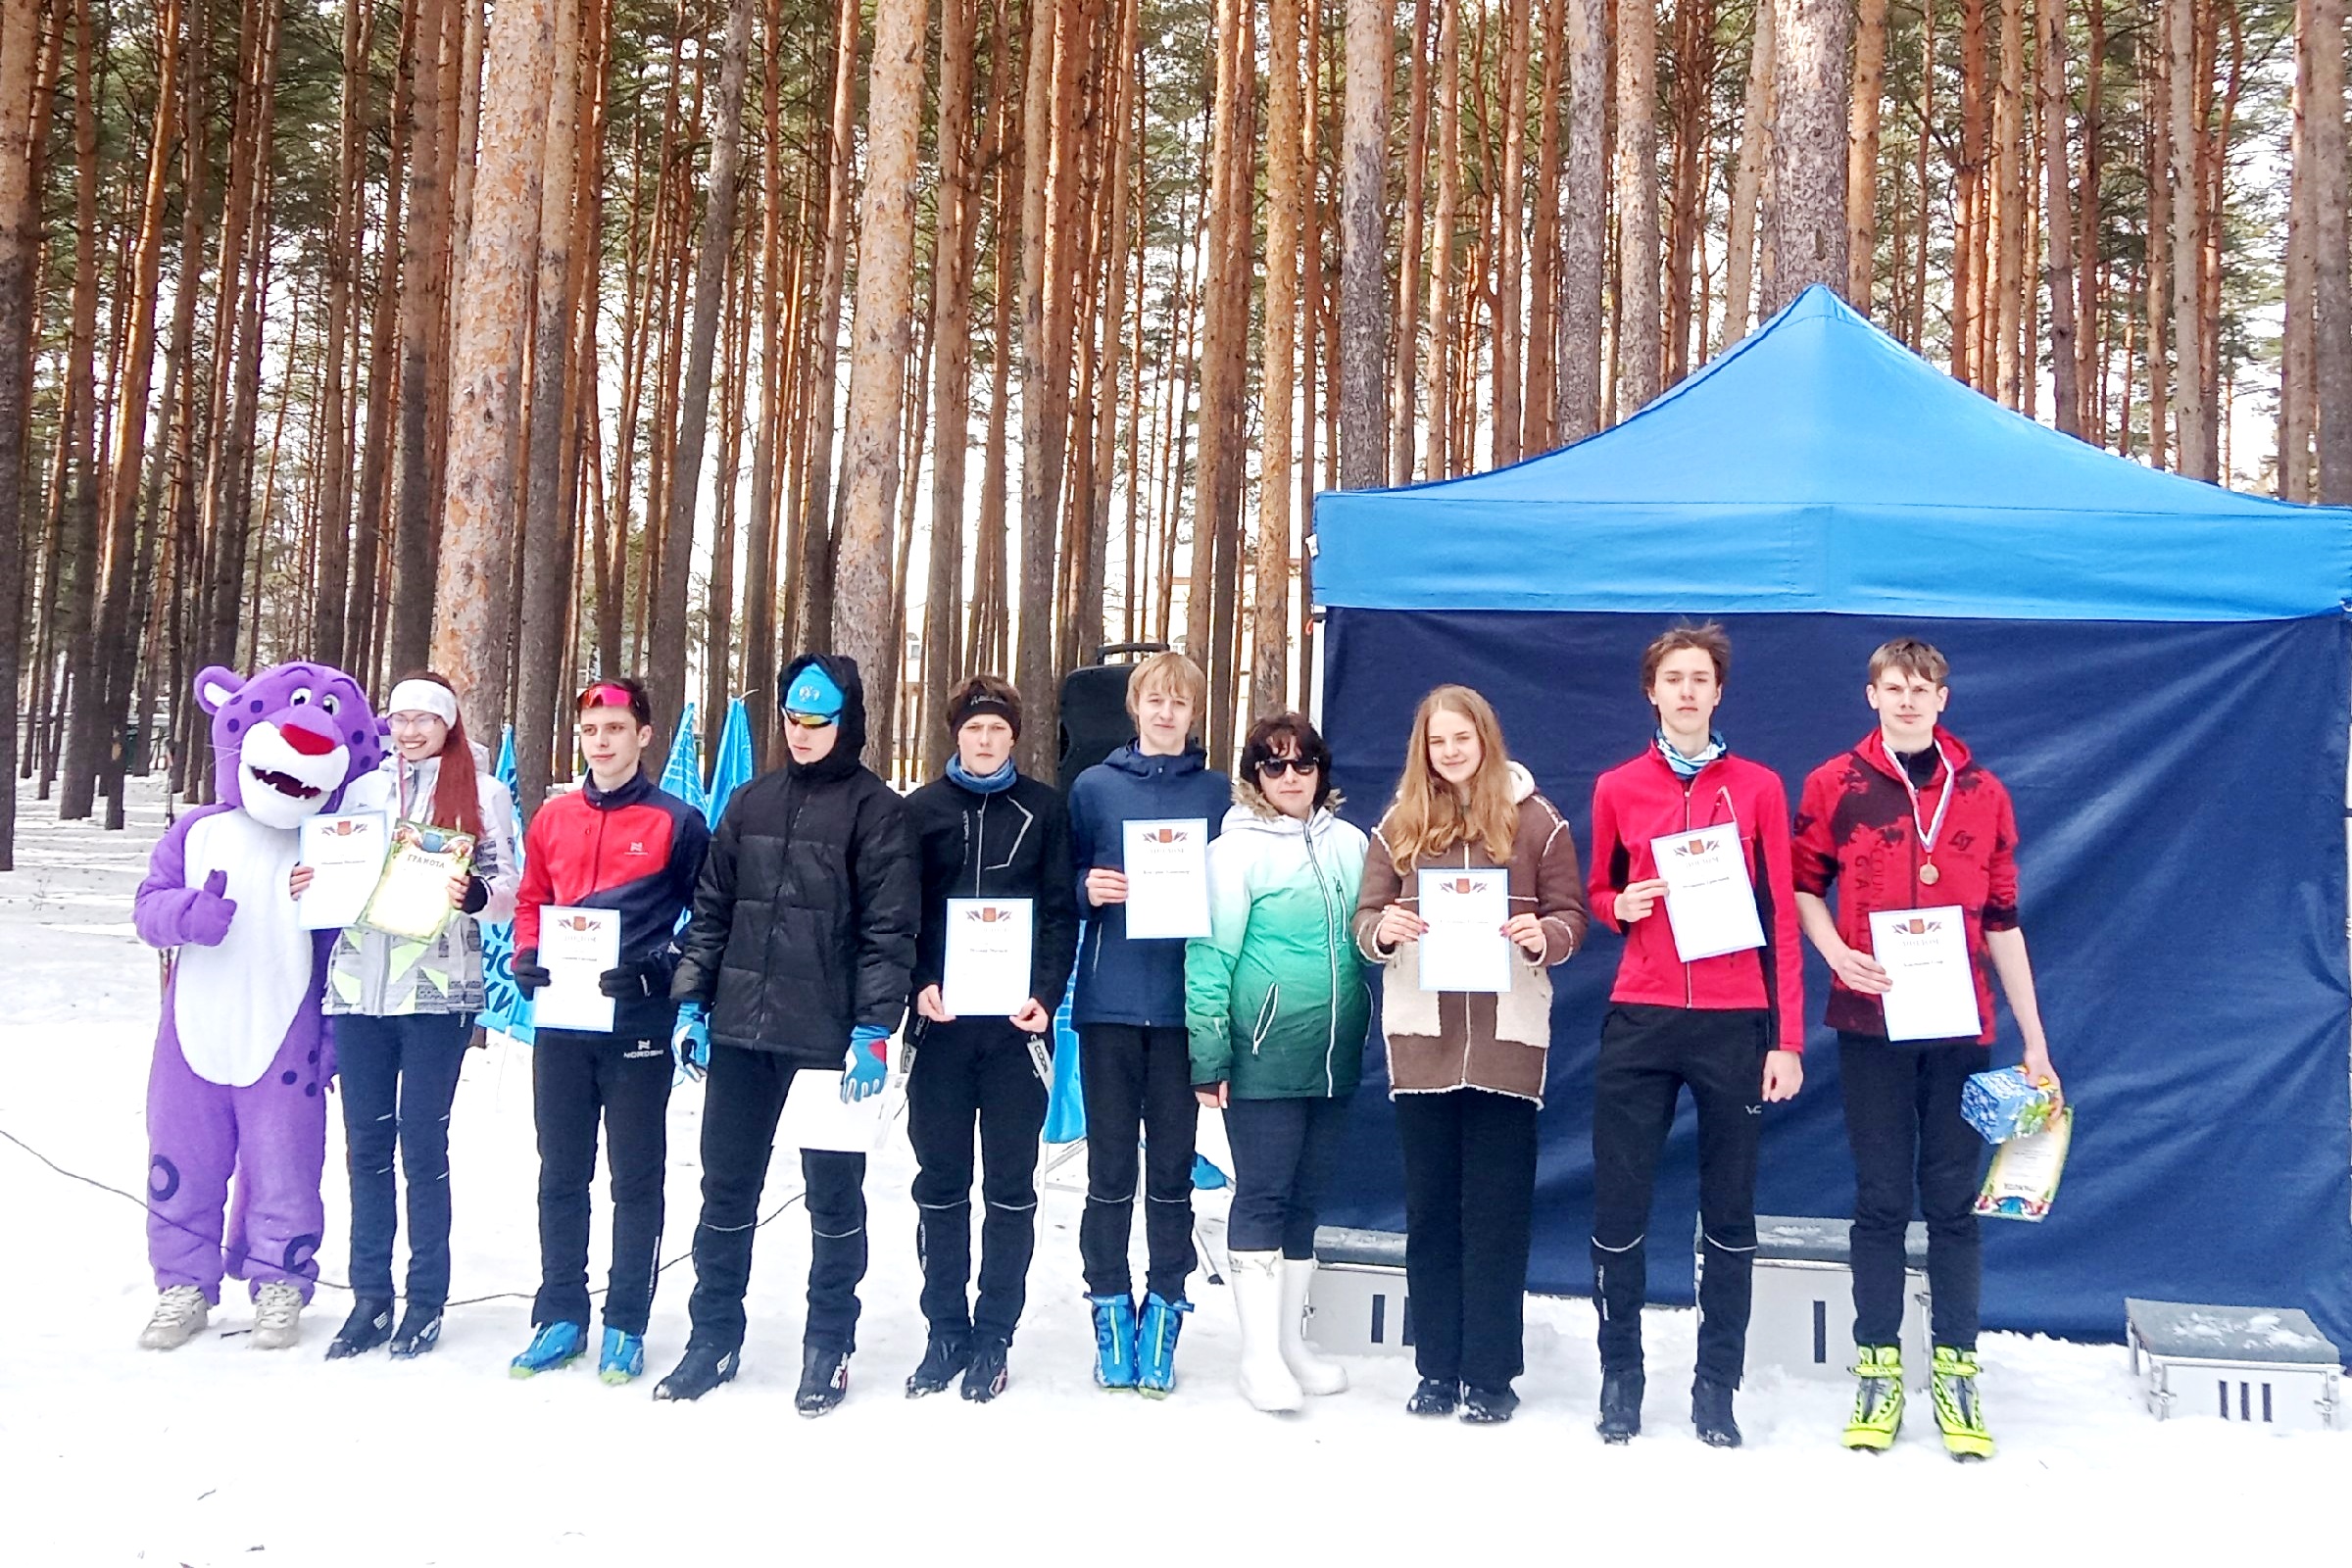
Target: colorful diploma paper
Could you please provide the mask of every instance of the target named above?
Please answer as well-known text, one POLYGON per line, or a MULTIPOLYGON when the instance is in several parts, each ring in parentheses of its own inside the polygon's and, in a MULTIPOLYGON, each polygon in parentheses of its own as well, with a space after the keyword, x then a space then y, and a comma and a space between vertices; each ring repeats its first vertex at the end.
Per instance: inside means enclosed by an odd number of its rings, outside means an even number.
POLYGON ((1726 823, 1653 839, 1652 852, 1659 875, 1666 883, 1666 914, 1675 938, 1679 956, 1685 962, 1762 947, 1765 940, 1741 841, 1736 825, 1726 823))
POLYGON ((299 863, 312 869, 312 879, 299 903, 299 920, 305 930, 339 929, 359 921, 381 878, 389 847, 386 816, 380 812, 358 812, 309 818, 300 825, 299 863))
POLYGON ((615 1000, 601 993, 599 978, 619 962, 620 915, 616 909, 550 906, 541 910, 539 963, 551 976, 550 984, 539 989, 534 1000, 534 1027, 604 1033, 612 1030, 615 1000))
POLYGON ((2074 1114, 2072 1105, 2063 1107, 2043 1131, 2012 1139, 1998 1146, 1974 1207, 1975 1214, 2038 1222, 2046 1216, 2057 1193, 2069 1151, 2074 1114))
POLYGON ((454 910, 449 889, 450 880, 467 874, 474 841, 471 835, 404 819, 393 826, 391 851, 359 922, 375 930, 420 942, 430 942, 440 934, 454 910))
POLYGON ((1026 899, 950 899, 947 904, 947 929, 941 1001, 949 1013, 956 1017, 1009 1017, 1029 1003, 1032 979, 1033 901, 1026 899))
POLYGON ((1883 997, 1887 1037, 1891 1041, 1976 1039, 1982 1028, 1962 908, 1955 906, 1930 908, 1871 912, 1870 923, 1874 956, 1888 975, 1891 989, 1883 997))
POLYGON ((1428 927, 1418 940, 1419 981, 1422 991, 1499 994, 1511 989, 1511 942, 1501 933, 1509 917, 1506 868, 1449 869, 1423 868, 1417 876, 1419 912, 1428 927))
POLYGON ((1123 858, 1127 882, 1126 936, 1135 940, 1187 939, 1209 935, 1209 910, 1205 852, 1209 836, 1205 819, 1128 820, 1123 827, 1123 858))

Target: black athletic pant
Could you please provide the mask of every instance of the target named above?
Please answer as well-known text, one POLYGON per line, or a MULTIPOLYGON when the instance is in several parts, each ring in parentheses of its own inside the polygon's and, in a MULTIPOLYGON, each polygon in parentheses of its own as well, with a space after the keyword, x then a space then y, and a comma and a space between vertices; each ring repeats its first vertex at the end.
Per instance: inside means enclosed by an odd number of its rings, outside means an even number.
POLYGON ((1413 1312, 1416 1363, 1421 1377, 1492 1391, 1505 1390, 1523 1370, 1524 1304, 1537 1157, 1535 1102, 1471 1087, 1446 1092, 1397 1095, 1394 1104, 1404 1161, 1408 1286, 1413 1312))
POLYGON ((448 1145, 450 1115, 472 1027, 470 1012, 384 1015, 343 1014, 333 1020, 339 1061, 351 1202, 350 1281, 356 1296, 377 1298, 393 1297, 392 1261, 399 1210, 395 1181, 395 1148, 407 1186, 409 1260, 405 1293, 411 1307, 438 1307, 449 1298, 451 1206, 448 1145))
POLYGON ((1913 1215, 1915 1189, 1928 1231, 1933 1343, 1968 1351, 1976 1348, 1981 1294, 1980 1236, 1973 1205, 1979 1189, 1983 1140, 1959 1113, 1965 1078, 1987 1067, 1987 1051, 1972 1042, 1905 1045, 1839 1032, 1840 1077, 1857 1188, 1850 1245, 1857 1345, 1897 1345, 1905 1295, 1905 1229, 1913 1215))
MULTIPOLYGON (((707 1081, 701 1150, 704 1170, 702 1210, 693 1245, 697 1283, 690 1300, 691 1342, 724 1350, 740 1348, 745 1333, 745 1308, 759 1208, 781 1111, 797 1066, 782 1054, 712 1043, 707 1081)), ((853 1351, 859 1305, 856 1291, 867 1264, 864 1196, 865 1154, 804 1151, 801 1155, 812 1250, 804 1343, 808 1348, 853 1351)))
POLYGON ((1228 1245, 1233 1251, 1264 1251, 1279 1249, 1287 1259, 1311 1260, 1319 1204, 1337 1150, 1348 1102, 1345 1099, 1299 1098, 1296 1099, 1233 1100, 1225 1110, 1226 1129, 1235 1163, 1235 1191, 1228 1218, 1228 1245))
POLYGON ((612 1207, 612 1242, 604 1323, 640 1337, 647 1330, 663 1227, 667 1104, 673 1077, 667 1031, 642 1036, 541 1029, 533 1050, 534 1114, 540 1159, 539 1203, 542 1284, 533 1307, 533 1324, 587 1323, 590 1311, 588 1281, 592 1184, 602 1120, 612 1207))
POLYGON ((907 1082, 908 1135, 919 1164, 911 1190, 918 1211, 917 1247, 924 1277, 919 1305, 933 1333, 972 1331, 982 1339, 1010 1342, 1025 1303, 1026 1280, 1036 1241, 1036 1167, 1049 1092, 1035 1070, 1026 1034, 1002 1019, 929 1023, 921 1034, 907 1082), (977 1308, 966 1292, 971 1276, 971 1194, 974 1176, 975 1122, 982 1164, 983 1220, 977 1308))
POLYGON ((1149 1268, 1147 1290, 1171 1302, 1182 1300, 1197 1259, 1193 1242, 1193 1180, 1199 1105, 1190 1083, 1188 1034, 1184 1028, 1099 1023, 1081 1029, 1081 1067, 1087 1125, 1088 1191, 1079 1239, 1088 1291, 1098 1296, 1132 1295, 1130 1249, 1141 1142, 1149 1268))
POLYGON ((1698 1294, 1697 1377, 1737 1389, 1743 1371, 1755 1239, 1753 1197, 1760 1130, 1768 1015, 1761 1009, 1691 1009, 1621 1003, 1610 1007, 1602 1029, 1593 1103, 1594 1219, 1592 1253, 1601 1320, 1597 1337, 1604 1372, 1638 1372, 1642 1366, 1641 1311, 1646 1298, 1645 1248, 1656 1163, 1670 1131, 1680 1091, 1688 1085, 1696 1110, 1703 1246, 1698 1294))

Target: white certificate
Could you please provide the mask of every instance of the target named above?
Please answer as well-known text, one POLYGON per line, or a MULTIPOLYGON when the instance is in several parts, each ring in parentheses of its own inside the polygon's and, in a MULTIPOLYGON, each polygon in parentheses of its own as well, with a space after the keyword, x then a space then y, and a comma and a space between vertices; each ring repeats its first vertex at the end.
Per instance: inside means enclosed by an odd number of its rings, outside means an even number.
POLYGON ((1504 993, 1510 990, 1512 944, 1501 932, 1508 919, 1507 868, 1423 870, 1418 874, 1419 913, 1428 926, 1418 941, 1420 988, 1425 992, 1504 993))
POLYGON ((1741 841, 1735 824, 1722 824, 1655 838, 1651 847, 1659 877, 1666 881, 1666 912, 1681 960, 1685 962, 1762 947, 1765 941, 1741 841))
POLYGON ((1033 930, 1033 901, 1026 899, 949 899, 941 1003, 956 1017, 1010 1017, 1031 1000, 1033 930))
POLYGON ((1134 820, 1123 823, 1123 859, 1127 881, 1126 937, 1138 940, 1207 937, 1210 931, 1205 851, 1209 836, 1205 818, 1134 820))
POLYGON ((777 1142, 787 1148, 870 1154, 878 1149, 884 1134, 884 1095, 877 1093, 853 1102, 840 1098, 844 1072, 802 1069, 794 1072, 779 1122, 777 1142))
POLYGON ((599 990, 600 976, 619 963, 620 911, 589 907, 547 906, 541 910, 539 963, 551 976, 550 984, 537 990, 532 1020, 537 1027, 610 1033, 614 1024, 614 1001, 599 990))
POLYGON ((1874 956, 1886 971, 1892 988, 1882 997, 1889 1041, 1976 1039, 1982 1030, 1973 969, 1968 952, 1963 910, 1957 906, 1929 908, 1871 912, 1870 923, 1874 956))
POLYGON ((359 812, 310 817, 300 825, 299 863, 313 870, 312 881, 298 904, 298 919, 304 930, 338 929, 356 923, 379 882, 388 849, 388 823, 383 812, 359 812))

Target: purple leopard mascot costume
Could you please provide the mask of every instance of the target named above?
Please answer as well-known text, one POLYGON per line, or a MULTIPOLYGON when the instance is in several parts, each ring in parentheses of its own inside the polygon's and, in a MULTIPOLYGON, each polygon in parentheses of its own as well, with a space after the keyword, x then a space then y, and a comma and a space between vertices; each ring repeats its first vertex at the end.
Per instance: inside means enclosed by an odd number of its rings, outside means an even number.
POLYGON ((323 1221, 320 1188, 332 1051, 320 1018, 322 981, 333 933, 303 930, 289 887, 302 820, 337 807, 348 784, 375 770, 384 755, 381 728, 355 680, 330 666, 295 662, 245 678, 216 665, 195 677, 194 696, 211 718, 220 803, 188 812, 158 844, 135 901, 134 925, 144 942, 179 950, 165 994, 146 1104, 151 1151, 149 1250, 161 1298, 140 1343, 150 1348, 175 1348, 203 1328, 225 1275, 251 1281, 256 1311, 253 1347, 278 1349, 296 1343, 301 1309, 313 1293, 323 1221))

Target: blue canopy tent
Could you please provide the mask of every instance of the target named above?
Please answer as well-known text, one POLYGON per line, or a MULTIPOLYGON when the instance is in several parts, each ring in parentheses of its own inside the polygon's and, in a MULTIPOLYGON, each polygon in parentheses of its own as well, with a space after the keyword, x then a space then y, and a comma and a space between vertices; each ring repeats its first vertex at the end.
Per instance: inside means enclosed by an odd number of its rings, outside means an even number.
MULTIPOLYGON (((1369 826, 1396 780, 1414 704, 1433 683, 1461 680, 1494 700, 1514 749, 1588 845, 1592 780, 1647 743, 1653 721, 1638 691, 1639 650, 1672 618, 1721 618, 1736 644, 1721 725, 1732 747, 1780 770, 1793 801, 1805 772, 1868 732, 1864 663, 1875 645, 1902 631, 1933 639, 1954 662, 1949 722, 2012 787, 2021 825, 2025 921, 2055 1056, 2081 1113, 2065 1190, 2046 1223, 1987 1225, 1984 1309, 1989 1327, 2118 1338, 2125 1296, 2303 1307, 2352 1351, 2352 978, 2347 975, 2346 735, 2352 723, 2352 512, 2273 503, 2147 469, 2023 419, 1936 370, 1816 287, 1730 352, 1613 430, 1495 472, 1392 490, 1326 493, 1315 499, 1315 598, 1325 614, 1323 715, 1350 814, 1369 826)), ((1600 928, 1557 981, 1532 1283, 1539 1291, 1589 1291, 1590 1075, 1620 943, 1600 928)), ((1818 1025, 1827 968, 1807 964, 1808 1079, 1797 1102, 1768 1111, 1758 1206, 1769 1213, 1845 1215, 1853 1196, 1832 1037, 1818 1025)), ((1400 1227, 1401 1180, 1377 1036, 1332 1218, 1400 1227)), ((1651 1250, 1654 1300, 1690 1299, 1690 1255, 1673 1244, 1696 1202, 1692 1128, 1686 1106, 1661 1172, 1651 1250)), ((2004 1011, 1995 1060, 2016 1060, 2016 1030, 2004 1011)))

